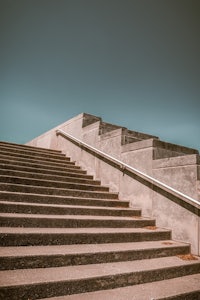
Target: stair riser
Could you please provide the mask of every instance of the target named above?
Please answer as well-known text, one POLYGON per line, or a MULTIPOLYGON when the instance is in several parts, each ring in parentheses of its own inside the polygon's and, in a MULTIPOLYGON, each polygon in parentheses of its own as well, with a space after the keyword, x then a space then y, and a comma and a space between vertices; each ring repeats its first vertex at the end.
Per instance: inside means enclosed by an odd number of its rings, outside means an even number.
POLYGON ((183 267, 164 268, 164 269, 146 271, 146 272, 135 272, 110 276, 105 276, 93 278, 89 278, 80 280, 76 280, 57 282, 46 282, 38 284, 34 284, 9 288, 5 287, 0 289, 0 296, 5 300, 19 300, 36 299, 48 297, 67 295, 81 293, 106 289, 112 289, 117 287, 121 287, 156 281, 173 278, 180 276, 192 275, 199 271, 199 265, 193 265, 189 266, 187 265, 183 267))
POLYGON ((33 151, 24 151, 13 149, 5 148, 0 147, 0 155, 7 156, 18 157, 30 159, 39 159, 47 161, 53 161, 57 162, 61 161, 70 161, 70 158, 66 156, 63 154, 52 155, 47 153, 43 154, 39 152, 33 151))
POLYGON ((68 161, 70 160, 64 157, 62 160, 60 160, 46 159, 42 157, 24 157, 16 155, 12 155, 6 154, 8 155, 2 155, 0 152, 0 159, 3 160, 9 160, 19 162, 26 162, 28 163, 50 165, 55 166, 62 167, 66 165, 73 166, 75 165, 75 162, 71 161, 68 161))
POLYGON ((99 206, 110 207, 121 207, 125 208, 129 207, 129 202, 127 201, 113 200, 109 199, 111 200, 105 198, 105 200, 101 199, 90 199, 84 198, 78 197, 80 198, 70 197, 62 197, 56 196, 42 195, 14 193, 14 192, 9 193, 1 191, 0 192, 0 200, 6 200, 16 202, 32 202, 42 204, 56 204, 61 205, 59 204, 69 205, 94 206, 101 207, 99 206))
POLYGON ((14 177, 6 176, 0 176, 0 183, 4 183, 9 184, 7 183, 22 185, 28 185, 42 187, 48 188, 48 187, 52 188, 67 189, 88 190, 93 191, 101 191, 108 192, 109 190, 109 188, 104 186, 97 185, 79 184, 81 183, 71 182, 72 183, 69 182, 49 181, 33 179, 29 178, 14 177))
POLYGON ((56 215, 57 214, 62 215, 66 214, 67 215, 84 215, 105 216, 111 216, 128 217, 132 217, 136 216, 137 217, 141 216, 141 211, 139 210, 114 210, 89 208, 67 207, 52 207, 44 206, 22 205, 12 203, 8 204, 0 203, 0 212, 5 213, 16 213, 37 214, 52 214, 56 215))
POLYGON ((171 232, 166 232, 148 231, 150 232, 126 233, 100 233, 97 235, 92 233, 88 234, 86 233, 80 234, 43 234, 13 234, 7 233, 9 234, 1 234, 0 237, 1 242, 1 246, 15 246, 48 245, 60 245, 83 244, 87 244, 110 243, 127 242, 150 241, 167 240, 171 239, 171 232))
POLYGON ((40 153, 34 152, 23 152, 12 150, 4 150, 0 148, 0 157, 5 158, 8 156, 9 157, 12 159, 20 159, 20 158, 29 160, 38 160, 50 162, 61 163, 70 162, 70 158, 62 155, 53 156, 47 155, 41 155, 40 153))
POLYGON ((52 162, 43 160, 21 158, 21 157, 6 156, 0 155, 0 163, 6 162, 6 164, 9 162, 13 162, 18 165, 34 165, 32 166, 38 165, 46 167, 54 167, 57 169, 63 169, 68 167, 71 168, 80 169, 80 167, 79 166, 75 166, 75 163, 73 162, 67 161, 60 163, 56 162, 52 162))
MULTIPOLYGON (((35 173, 22 172, 11 170, 6 170, 0 169, 0 177, 1 175, 5 176, 22 177, 34 179, 39 180, 44 180, 57 181, 68 182, 79 183, 96 185, 100 185, 100 181, 87 179, 82 178, 78 178, 76 174, 76 176, 70 176, 70 174, 69 172, 69 176, 63 177, 65 176, 58 176, 50 175, 35 173)), ((72 175, 74 175, 73 173, 72 175)))
POLYGON ((0 259, 0 270, 35 268, 43 268, 56 267, 78 265, 83 265, 100 263, 104 263, 125 261, 129 261, 147 259, 157 258, 162 257, 179 255, 188 254, 190 250, 190 246, 185 246, 183 247, 175 247, 171 248, 167 247, 163 247, 162 249, 145 249, 124 251, 120 251, 100 253, 94 253, 90 254, 86 253, 85 254, 57 255, 50 255, 32 256, 2 257, 0 259))
POLYGON ((0 224, 1 226, 10 227, 22 227, 55 228, 90 228, 95 227, 102 228, 100 227, 115 228, 136 228, 148 226, 155 226, 155 221, 153 220, 94 220, 86 219, 88 220, 76 219, 59 219, 53 218, 49 219, 41 218, 31 218, 15 217, 17 218, 11 217, 0 217, 0 224))
POLYGON ((71 161, 67 158, 65 160, 65 157, 61 160, 46 159, 42 157, 36 157, 38 156, 33 157, 29 156, 26 157, 18 155, 15 155, 11 153, 3 154, 0 151, 0 159, 3 160, 12 160, 21 162, 34 163, 47 165, 59 166, 57 167, 62 166, 60 167, 67 165, 74 165, 75 163, 71 161))
POLYGON ((42 172, 42 174, 54 176, 54 175, 63 176, 67 176, 80 178, 93 179, 93 176, 89 175, 86 175, 86 171, 79 169, 81 170, 75 169, 71 169, 67 171, 58 171, 49 169, 37 168, 24 166, 12 165, 13 164, 8 165, 4 164, 0 164, 0 168, 4 169, 5 170, 13 170, 23 172, 23 171, 27 172, 31 172, 41 174, 42 172))
POLYGON ((8 153, 14 153, 22 155, 38 156, 42 157, 55 159, 57 158, 61 158, 61 159, 65 157, 65 158, 69 159, 66 155, 60 152, 54 152, 48 151, 48 150, 44 152, 45 151, 38 151, 38 148, 30 149, 25 149, 13 147, 4 146, 0 145, 0 151, 8 153))
POLYGON ((10 149, 16 149, 16 151, 19 150, 29 151, 33 151, 36 152, 34 151, 40 152, 46 154, 56 154, 60 155, 61 153, 61 151, 60 150, 56 150, 44 148, 37 147, 26 145, 18 144, 3 142, 1 140, 0 144, 0 148, 2 147, 6 147, 10 149))
POLYGON ((64 168, 59 168, 46 165, 42 165, 38 164, 37 165, 21 163, 16 163, 13 161, 1 162, 0 160, 0 168, 4 170, 9 170, 25 172, 30 172, 47 175, 64 176, 69 177, 67 176, 82 178, 93 179, 93 175, 87 175, 87 171, 80 169, 80 167, 76 166, 71 166, 64 168))
POLYGON ((50 188, 35 186, 28 185, 10 184, 0 183, 0 189, 1 191, 5 191, 16 192, 41 194, 63 196, 84 197, 92 198, 107 199, 117 199, 119 195, 113 193, 94 191, 89 191, 79 188, 79 190, 67 189, 60 189, 50 188))

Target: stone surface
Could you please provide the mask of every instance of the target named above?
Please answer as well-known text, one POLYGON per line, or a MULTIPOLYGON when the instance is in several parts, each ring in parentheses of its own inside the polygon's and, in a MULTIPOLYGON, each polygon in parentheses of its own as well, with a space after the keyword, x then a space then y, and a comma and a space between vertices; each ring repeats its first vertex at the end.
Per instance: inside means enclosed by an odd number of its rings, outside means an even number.
POLYGON ((104 299, 123 300, 162 300, 166 299, 173 300, 200 300, 200 288, 199 284, 200 280, 200 275, 195 274, 178 278, 169 279, 164 281, 159 281, 145 284, 141 285, 137 285, 114 289, 88 293, 65 296, 58 297, 48 298, 48 300, 100 300, 104 299))
POLYGON ((1 280, 0 295, 7 299, 18 299, 18 296, 21 292, 21 299, 26 299, 28 298, 37 299, 40 294, 42 297, 51 296, 55 296, 59 294, 71 294, 79 292, 87 292, 95 290, 112 288, 138 284, 166 279, 174 278, 180 276, 192 275, 198 271, 200 266, 200 261, 191 261, 183 262, 179 257, 169 257, 165 258, 153 259, 139 261, 95 264, 87 265, 87 269, 84 265, 78 266, 70 266, 66 267, 52 268, 50 272, 45 268, 5 271, 0 271, 0 282, 1 280), (10 276, 12 276, 12 283, 10 280, 10 276), (173 272, 168 271, 172 268, 173 272))
POLYGON ((197 212, 192 218, 192 222, 188 227, 188 218, 186 217, 184 223, 184 215, 190 216, 191 209, 188 214, 183 209, 187 210, 192 203, 188 207, 188 203, 181 200, 177 205, 173 205, 178 201, 173 196, 167 197, 167 192, 159 193, 160 189, 145 185, 145 181, 125 175, 122 171, 102 160, 69 141, 62 136, 55 134, 55 130, 59 128, 77 137, 100 150, 117 158, 133 167, 138 169, 185 194, 197 200, 200 200, 199 186, 200 170, 199 165, 200 161, 199 154, 197 150, 174 144, 161 141, 156 137, 135 132, 119 126, 113 126, 113 124, 105 124, 100 118, 86 114, 81 114, 76 117, 53 129, 41 136, 33 140, 28 144, 41 146, 41 143, 50 140, 46 145, 53 143, 58 146, 54 149, 62 149, 63 153, 70 157, 77 162, 104 185, 109 185, 110 191, 119 192, 119 196, 120 200, 129 200, 131 206, 140 206, 144 216, 152 217, 159 214, 159 225, 164 227, 167 226, 172 229, 174 237, 192 244, 192 251, 196 254, 200 255, 200 241, 198 237, 199 233, 198 227, 200 222, 199 217, 199 207, 197 212), (174 221, 178 216, 181 221, 178 228, 174 221), (166 205, 170 209, 159 210, 159 208, 166 205), (84 118, 88 119, 83 128, 84 118), (133 139, 123 138, 130 135, 133 139), (128 143, 124 145, 124 140, 128 143))
MULTIPOLYGON (((177 280, 178 288, 174 290, 173 296, 178 297, 185 294, 185 289, 178 284, 178 280, 191 275, 192 286, 187 292, 187 296, 196 297, 199 291, 195 282, 200 273, 200 258, 190 255, 190 245, 171 240, 171 230, 159 226, 163 215, 162 210, 150 196, 153 191, 148 192, 148 187, 144 185, 143 191, 140 187, 141 183, 116 168, 113 174, 113 165, 106 166, 106 162, 100 162, 97 157, 89 162, 91 169, 94 161, 103 179, 101 183, 95 179, 84 170, 77 164, 72 163, 68 156, 67 160, 59 152, 37 149, 34 155, 34 147, 15 145, 11 144, 8 150, 8 155, 2 154, 0 142, 1 161, 0 178, 0 267, 0 299, 40 299, 56 297, 73 297, 69 295, 79 293, 76 297, 91 295, 92 299, 98 299, 98 294, 89 294, 93 291, 101 291, 106 299, 105 288, 110 298, 115 295, 108 290, 121 287, 122 292, 117 296, 123 295, 123 289, 128 287, 136 290, 130 290, 127 297, 136 293, 139 300, 145 295, 145 284, 149 284, 153 293, 153 283, 158 282, 158 286, 163 286, 163 290, 167 291, 168 280, 177 280), (120 194, 113 191, 116 187, 112 184, 115 180, 126 189, 127 199, 119 200, 120 194), (144 212, 157 212, 158 223, 154 218, 145 217, 140 207, 144 208, 144 212), (127 198, 136 196, 135 206, 131 203, 131 209, 127 198), (17 149, 16 154, 13 150, 13 148, 17 149), (107 185, 111 184, 112 190, 107 185)), ((189 235, 199 221, 195 217, 185 233, 189 235)), ((87 166, 86 159, 92 155, 80 149, 75 155, 82 153, 81 157, 87 166)), ((103 124, 103 134, 109 135, 113 127, 109 124, 103 124)), ((194 217, 192 212, 187 216, 182 206, 185 222, 194 217)), ((91 122, 89 126, 95 132, 98 127, 96 123, 91 122)), ((112 147, 112 142, 105 141, 104 147, 112 147)), ((76 118, 75 123, 80 123, 80 118, 76 118)), ((49 145, 56 145, 55 141, 51 141, 49 145)), ((73 129, 73 121, 69 124, 73 129)), ((156 296, 170 295, 169 293, 156 296)), ((5 144, 8 149, 10 144, 5 144)), ((166 204, 164 198, 162 203, 166 204)), ((174 224, 181 227, 179 223, 174 224)))

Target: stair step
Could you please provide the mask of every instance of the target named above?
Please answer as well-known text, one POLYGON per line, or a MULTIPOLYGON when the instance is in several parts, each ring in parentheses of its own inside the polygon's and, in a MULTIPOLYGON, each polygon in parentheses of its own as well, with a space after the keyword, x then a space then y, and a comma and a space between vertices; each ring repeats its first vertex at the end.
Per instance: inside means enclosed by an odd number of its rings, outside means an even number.
POLYGON ((36 151, 44 153, 51 153, 60 154, 61 152, 60 150, 46 149, 48 148, 36 147, 27 145, 12 143, 8 142, 0 141, 0 147, 6 147, 4 146, 11 148, 19 149, 30 150, 36 151))
POLYGON ((37 162, 32 162, 25 160, 24 161, 20 160, 8 159, 4 159, 0 158, 0 164, 4 166, 3 167, 6 165, 12 165, 25 166, 30 168, 34 167, 33 168, 45 169, 50 170, 67 172, 68 171, 77 172, 82 172, 81 168, 78 166, 73 165, 68 163, 68 162, 61 166, 59 164, 59 166, 54 164, 37 162))
POLYGON ((13 184, 37 186, 40 187, 45 187, 65 189, 77 189, 82 190, 101 191, 109 191, 109 188, 105 186, 94 184, 92 183, 88 184, 76 182, 68 182, 51 180, 37 179, 22 177, 9 176, 5 175, 0 175, 0 183, 5 183, 9 184, 9 183, 13 184))
POLYGON ((77 215, 60 215, 32 214, 0 213, 0 222, 1 226, 26 227, 41 227, 50 228, 54 227, 59 228, 81 228, 100 227, 115 228, 119 227, 124 228, 136 228, 148 226, 155 226, 155 220, 147 218, 127 217, 105 216, 99 216, 77 215))
MULTIPOLYGON (((11 153, 16 153, 28 155, 32 155, 36 156, 38 155, 43 157, 56 158, 62 158, 67 156, 63 153, 59 152, 53 152, 46 150, 48 151, 42 151, 38 150, 38 148, 25 149, 20 147, 12 147, 5 145, 1 145, 0 143, 0 151, 2 151, 11 153)), ((67 159, 69 159, 68 157, 67 159)))
POLYGON ((82 265, 100 263, 124 261, 129 261, 154 258, 187 254, 189 253, 190 249, 189 245, 173 241, 157 241, 125 243, 97 244, 68 245, 50 246, 36 246, 28 247, 30 246, 16 247, 0 247, 0 266, 1 270, 11 269, 42 268, 75 265, 82 265))
POLYGON ((86 178, 79 176, 75 173, 75 174, 68 173, 68 176, 61 176, 51 175, 47 174, 30 172, 20 171, 14 170, 0 169, 0 175, 16 177, 22 177, 34 179, 38 179, 52 181, 72 182, 98 185, 100 185, 100 181, 86 178))
POLYGON ((8 157, 20 159, 19 158, 30 160, 29 159, 45 161, 50 162, 55 162, 61 163, 70 162, 70 158, 63 155, 50 155, 41 155, 40 153, 34 152, 28 152, 16 151, 15 149, 9 150, 11 149, 4 149, 0 148, 0 157, 8 157))
POLYGON ((95 206, 100 207, 98 206, 113 207, 125 208, 129 207, 129 201, 121 201, 117 199, 98 198, 82 197, 64 196, 60 196, 41 194, 26 193, 18 192, 0 191, 0 200, 6 200, 16 202, 31 202, 43 204, 58 204, 63 205, 61 204, 67 205, 88 206, 95 206))
POLYGON ((169 279, 148 283, 142 284, 142 287, 140 284, 112 289, 86 293, 70 295, 66 296, 61 296, 50 298, 44 298, 39 300, 100 300, 104 299, 123 300, 167 300, 165 299, 174 300, 200 300, 200 284, 199 286, 200 278, 200 274, 194 274, 190 275, 169 279))
POLYGON ((87 175, 85 170, 79 169, 68 169, 64 171, 57 171, 53 169, 46 168, 42 168, 29 166, 21 166, 13 164, 9 162, 8 164, 2 163, 0 163, 0 168, 6 170, 21 171, 38 173, 39 174, 43 174, 59 176, 69 176, 70 173, 70 177, 74 177, 91 179, 94 177, 90 175, 87 175))
POLYGON ((127 242, 150 241, 167 240, 171 238, 171 231, 166 229, 156 228, 158 229, 138 228, 34 228, 12 227, 1 227, 0 230, 1 246, 20 246, 43 245, 59 245, 82 244, 88 244, 111 243, 127 242))
POLYGON ((41 164, 61 167, 66 165, 67 166, 74 166, 75 164, 75 162, 69 160, 68 158, 64 157, 63 158, 58 160, 59 159, 42 158, 44 157, 34 156, 36 157, 30 156, 26 157, 13 153, 2 154, 2 152, 0 152, 0 160, 9 160, 13 161, 14 160, 17 162, 23 162, 41 164))
POLYGON ((94 187, 90 186, 91 190, 87 190, 87 186, 82 185, 78 187, 80 188, 78 189, 69 188, 63 189, 59 188, 47 187, 40 186, 24 185, 20 184, 2 183, 0 181, 0 190, 3 191, 17 192, 24 193, 33 193, 38 194, 57 195, 65 196, 84 197, 92 198, 109 199, 116 199, 118 198, 118 194, 104 191, 95 191, 95 185, 94 187))
POLYGON ((3 156, 0 152, 0 161, 4 160, 15 161, 15 163, 22 163, 39 164, 46 166, 51 166, 64 168, 65 167, 72 167, 81 168, 76 166, 75 167, 75 163, 71 161, 62 159, 64 160, 61 161, 49 160, 41 158, 36 157, 34 158, 27 158, 19 156, 9 155, 8 154, 4 155, 3 156))
POLYGON ((151 282, 174 278, 180 276, 185 276, 194 274, 200 271, 200 260, 188 261, 184 261, 178 257, 172 255, 171 257, 155 258, 147 260, 138 260, 134 261, 94 264, 87 265, 87 269, 84 265, 77 266, 55 267, 50 269, 46 268, 0 271, 0 294, 4 300, 11 299, 19 299, 19 295, 21 300, 30 298, 33 299, 79 293, 89 292, 94 290, 111 289, 125 286, 151 282))
POLYGON ((53 204, 46 204, 22 202, 18 202, 2 201, 0 199, 0 212, 7 213, 22 213, 31 214, 29 213, 36 214, 58 214, 62 215, 66 214, 71 215, 86 215, 107 216, 130 217, 135 217, 133 216, 141 217, 141 210, 137 208, 133 209, 134 208, 116 208, 88 206, 63 205, 53 204))

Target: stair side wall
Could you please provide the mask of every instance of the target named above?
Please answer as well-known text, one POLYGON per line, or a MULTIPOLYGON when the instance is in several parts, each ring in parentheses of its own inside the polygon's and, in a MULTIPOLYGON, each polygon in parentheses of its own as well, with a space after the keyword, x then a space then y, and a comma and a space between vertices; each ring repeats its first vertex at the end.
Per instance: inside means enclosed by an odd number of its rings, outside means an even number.
POLYGON ((199 176, 198 173, 197 154, 191 154, 189 155, 174 157, 165 158, 163 159, 153 160, 152 169, 152 176, 179 191, 197 200, 200 200, 199 198, 197 185, 199 176))
POLYGON ((60 150, 79 164, 97 179, 100 179, 103 185, 108 185, 111 191, 119 192, 119 200, 130 200, 130 206, 137 206, 141 208, 144 216, 152 216, 158 218, 158 226, 171 228, 173 233, 173 238, 179 240, 191 243, 192 247, 192 252, 199 255, 200 243, 199 245, 200 224, 199 217, 196 215, 157 193, 137 180, 125 175, 117 169, 78 147, 59 135, 55 134, 56 129, 61 129, 67 132, 89 144, 101 150, 146 173, 175 188, 179 188, 182 192, 181 181, 185 185, 186 179, 189 180, 185 192, 190 191, 192 197, 196 197, 194 185, 197 189, 197 181, 195 177, 197 173, 197 164, 184 165, 180 165, 180 159, 176 157, 168 158, 157 160, 153 160, 154 146, 154 139, 149 139, 129 144, 122 145, 122 127, 109 132, 99 135, 99 131, 101 120, 95 119, 87 124, 89 125, 82 127, 85 116, 83 113, 47 132, 41 136, 29 142, 28 145, 48 148, 60 150), (177 182, 174 187, 172 181, 177 182))

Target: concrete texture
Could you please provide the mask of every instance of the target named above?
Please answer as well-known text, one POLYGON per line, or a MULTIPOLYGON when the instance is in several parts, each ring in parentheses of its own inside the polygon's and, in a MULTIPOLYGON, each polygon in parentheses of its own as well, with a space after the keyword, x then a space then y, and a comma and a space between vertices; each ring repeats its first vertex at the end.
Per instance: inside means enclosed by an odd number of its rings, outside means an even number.
POLYGON ((105 243, 127 242, 150 241, 170 239, 171 237, 171 231, 163 229, 150 230, 146 228, 37 228, 31 227, 27 228, 19 227, 0 227, 1 246, 22 246, 45 245, 61 245, 82 244, 105 243))
POLYGON ((114 202, 118 208, 114 207, 109 207, 109 202, 107 199, 107 208, 105 205, 104 207, 105 201, 99 200, 100 205, 102 201, 102 207, 95 206, 96 202, 95 201, 94 206, 83 206, 78 204, 73 200, 71 205, 57 204, 53 204, 21 202, 4 201, 0 200, 1 212, 6 213, 12 213, 47 214, 71 215, 81 215, 104 216, 110 216, 137 217, 137 218, 141 217, 141 210, 137 208, 127 208, 119 207, 121 203, 118 201, 112 201, 111 204, 114 202))
MULTIPOLYGON (((159 212, 159 206, 154 207, 154 201, 148 193, 149 186, 133 177, 128 176, 127 170, 122 171, 112 163, 108 165, 97 156, 95 160, 102 172, 103 182, 96 180, 78 165, 58 152, 39 149, 30 148, 26 146, 7 144, 7 156, 5 152, 5 144, 0 145, 0 152, 3 157, 0 163, 0 225, 0 299, 11 300, 40 299, 56 297, 79 293, 78 297, 86 296, 88 292, 109 289, 129 287, 137 289, 138 284, 142 287, 137 295, 138 299, 142 299, 146 283, 157 282, 161 285, 169 279, 176 279, 188 276, 197 276, 200 272, 200 259, 190 254, 190 245, 176 241, 171 239, 172 234, 171 230, 159 227, 154 218, 144 217, 140 208, 132 203, 130 209, 128 200, 119 200, 119 194, 110 190, 107 184, 115 181, 127 190, 127 196, 131 198, 131 194, 135 193, 138 203, 144 207, 145 212, 159 212), (138 186, 142 184, 144 188, 143 192, 150 196, 146 205, 144 196, 139 203, 138 198, 141 191, 138 186), (135 189, 130 188, 130 180, 135 180, 135 189), (116 172, 112 179, 108 176, 114 168, 116 172)), ((109 135, 114 127, 104 122, 100 128, 104 134, 109 135)), ((134 132, 128 132, 131 136, 126 136, 124 140, 137 140, 143 136, 134 132)), ((197 286, 194 282, 187 295, 191 297, 198 295, 197 286)), ((174 290, 175 297, 182 296, 185 292, 185 288, 174 290)), ((86 159, 89 153, 80 148, 82 158, 86 159)), ((198 215, 187 209, 191 215, 185 215, 185 219, 198 215)), ((195 217, 188 232, 195 227, 195 217)), ((84 125, 88 124, 89 119, 87 117, 84 125)), ((199 277, 191 277, 193 282, 199 277)), ((104 147, 112 144, 105 142, 104 147)), ((128 131, 122 129, 123 134, 128 131)), ((117 189, 113 184, 112 189, 117 189)), ((150 189, 151 193, 156 192, 150 189)))
POLYGON ((90 227, 94 227, 99 228, 97 227, 118 228, 116 227, 123 228, 135 228, 149 226, 155 226, 155 220, 151 219, 140 218, 132 216, 133 217, 124 217, 122 218, 114 216, 91 216, 85 215, 87 216, 81 215, 61 215, 33 214, 11 213, 0 213, 0 226, 29 227, 43 227, 48 228, 52 227, 63 228, 67 227, 70 228, 84 227, 85 228, 90 227))
POLYGON ((28 298, 37 299, 39 294, 43 297, 48 294, 48 296, 53 296, 59 293, 89 292, 95 289, 104 289, 113 288, 117 286, 132 285, 148 282, 162 280, 163 278, 168 279, 180 276, 192 275, 200 268, 200 261, 183 261, 177 257, 169 257, 167 258, 152 259, 139 261, 95 264, 88 265, 86 269, 84 265, 78 266, 70 266, 66 267, 52 268, 50 273, 48 269, 43 268, 6 271, 0 271, 0 278, 1 282, 0 295, 4 296, 4 299, 18 299, 19 291, 23 291, 21 295, 21 299, 26 299, 28 298), (10 274, 12 271, 13 281, 10 281, 10 274), (167 271, 171 268, 173 268, 173 273, 167 271))
POLYGON ((165 241, 156 241, 125 243, 95 244, 74 245, 38 246, 34 246, 30 247, 26 246, 20 247, 0 247, 0 269, 3 270, 35 268, 54 267, 73 265, 85 265, 90 264, 111 262, 126 261, 138 260, 179 255, 186 254, 190 252, 189 245, 167 240, 165 241))
POLYGON ((48 145, 54 144, 56 149, 61 149, 65 154, 73 155, 82 166, 86 166, 89 173, 95 173, 97 177, 101 175, 96 159, 92 155, 89 159, 83 156, 86 154, 82 150, 78 151, 77 147, 70 146, 68 142, 64 141, 62 137, 55 137, 55 129, 61 129, 79 138, 89 144, 129 164, 150 175, 152 175, 164 182, 197 199, 197 192, 196 187, 198 163, 199 162, 197 150, 161 141, 156 137, 139 133, 122 128, 122 127, 102 122, 100 118, 86 114, 81 114, 28 143, 30 145, 34 145, 39 146, 43 145, 48 148, 48 145), (167 174, 169 166, 173 162, 173 173, 167 174), (127 138, 131 136, 138 140, 132 143, 127 138), (187 162, 190 155, 193 160, 193 164, 187 162), (166 163, 165 157, 168 159, 168 165, 164 165, 163 159, 166 163), (161 168, 162 163, 162 174, 157 170, 161 168), (94 170, 95 164, 97 164, 96 170, 94 170), (74 149, 76 153, 72 153, 74 149))
POLYGON ((57 297, 49 298, 43 300, 100 300, 104 299, 121 300, 162 300, 166 299, 171 300, 200 300, 200 288, 199 284, 200 280, 200 275, 195 274, 178 278, 169 279, 164 281, 159 281, 145 284, 141 285, 137 285, 109 290, 73 295, 57 297))
POLYGON ((106 199, 96 198, 82 197, 82 195, 76 197, 68 196, 51 195, 41 194, 37 194, 17 192, 1 191, 0 192, 0 199, 2 200, 6 200, 16 202, 20 201, 23 202, 33 202, 38 203, 55 204, 61 204, 70 205, 75 204, 73 205, 95 206, 100 207, 98 206, 111 207, 129 207, 129 202, 127 201, 121 201, 117 199, 106 199))
POLYGON ((198 156, 195 154, 177 157, 172 157, 156 160, 153 161, 153 176, 157 178, 157 179, 161 181, 164 179, 166 184, 167 184, 181 192, 185 193, 185 194, 198 200, 197 179, 198 181, 198 159, 197 161, 198 156))
POLYGON ((28 143, 29 145, 50 147, 51 148, 60 150, 79 164, 97 179, 104 185, 109 186, 111 191, 118 192, 120 200, 129 200, 131 206, 139 206, 142 210, 144 216, 159 216, 159 222, 160 226, 171 228, 173 231, 174 238, 183 240, 192 244, 192 251, 196 254, 200 254, 198 225, 200 221, 198 215, 191 218, 196 221, 189 222, 191 210, 186 218, 187 212, 183 211, 188 208, 188 204, 181 201, 176 206, 171 198, 165 197, 154 190, 137 179, 131 178, 110 164, 108 164, 92 154, 72 143, 60 135, 56 136, 56 129, 61 129, 69 133, 87 143, 138 169, 185 194, 197 200, 200 199, 199 184, 199 163, 200 161, 198 151, 190 148, 161 141, 156 137, 128 130, 124 128, 103 122, 100 118, 87 114, 81 114, 70 120, 28 143), (182 222, 178 222, 179 227, 177 227, 176 217, 182 222), (165 209, 160 208, 165 207, 165 209))

